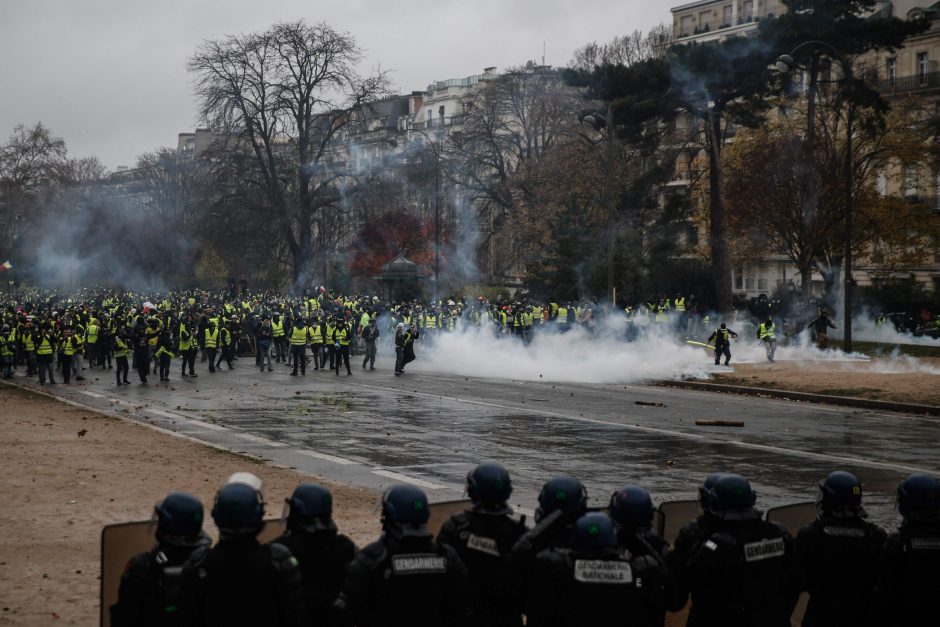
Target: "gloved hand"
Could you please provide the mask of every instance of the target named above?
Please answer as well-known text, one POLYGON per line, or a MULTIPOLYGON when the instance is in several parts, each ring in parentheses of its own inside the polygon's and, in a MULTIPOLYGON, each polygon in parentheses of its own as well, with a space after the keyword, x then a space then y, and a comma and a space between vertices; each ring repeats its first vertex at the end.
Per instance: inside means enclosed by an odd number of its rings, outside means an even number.
POLYGON ((335 349, 339 349, 340 348, 340 344, 339 343, 335 343, 334 345, 335 349))

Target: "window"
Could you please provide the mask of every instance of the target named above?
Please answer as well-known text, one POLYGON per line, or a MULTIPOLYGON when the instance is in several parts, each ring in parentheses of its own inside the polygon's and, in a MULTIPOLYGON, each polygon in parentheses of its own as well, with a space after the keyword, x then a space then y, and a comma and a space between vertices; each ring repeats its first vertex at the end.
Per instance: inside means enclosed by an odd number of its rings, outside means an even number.
POLYGON ((768 280, 765 278, 759 278, 757 284, 758 282, 758 290, 764 292, 768 291, 768 280))
POLYGON ((916 60, 917 66, 916 70, 920 85, 925 86, 927 82, 928 68, 928 52, 919 52, 916 56, 916 60))
POLYGON ((904 178, 905 184, 904 193, 905 197, 916 197, 918 194, 919 183, 917 170, 916 166, 908 165, 904 169, 904 178))
POLYGON ((894 86, 896 84, 897 74, 897 57, 892 57, 887 60, 886 68, 887 74, 887 78, 891 86, 894 86))
POLYGON ((727 5, 723 7, 723 14, 721 26, 726 27, 732 25, 733 19, 733 9, 732 5, 727 5))
POLYGON ((743 269, 740 268, 734 271, 734 288, 738 290, 743 290, 743 269))
POLYGON ((700 31, 704 32, 709 29, 712 15, 711 10, 707 11, 704 11, 699 14, 698 24, 700 31))
POLYGON ((694 15, 683 15, 680 20, 680 36, 687 36, 693 32, 694 26, 694 15))

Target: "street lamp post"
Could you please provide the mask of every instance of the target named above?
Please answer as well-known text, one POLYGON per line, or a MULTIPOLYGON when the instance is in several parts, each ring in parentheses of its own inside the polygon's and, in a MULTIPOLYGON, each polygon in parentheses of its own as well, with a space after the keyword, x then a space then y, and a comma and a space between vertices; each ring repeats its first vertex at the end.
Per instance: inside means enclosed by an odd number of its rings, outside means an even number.
MULTIPOLYGON (((853 273, 854 203, 854 176, 852 139, 855 113, 851 96, 847 99, 846 134, 846 149, 844 169, 844 203, 845 207, 844 256, 844 331, 843 350, 849 353, 853 351, 852 329, 852 301, 854 284, 853 273)), ((799 44, 789 55, 780 55, 775 66, 782 73, 789 73, 795 66, 794 57, 804 48, 821 48, 827 50, 841 65, 843 72, 843 82, 850 86, 854 76, 851 64, 837 48, 823 41, 812 40, 799 44)))

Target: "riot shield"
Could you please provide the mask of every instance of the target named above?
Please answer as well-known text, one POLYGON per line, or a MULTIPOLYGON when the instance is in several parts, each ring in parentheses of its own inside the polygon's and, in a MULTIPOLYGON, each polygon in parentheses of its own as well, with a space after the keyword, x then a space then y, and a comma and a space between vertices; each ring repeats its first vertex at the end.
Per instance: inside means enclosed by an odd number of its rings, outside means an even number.
POLYGON ((658 524, 657 530, 660 536, 672 545, 677 537, 680 529, 686 524, 696 518, 702 512, 698 500, 681 500, 661 503, 657 509, 659 519, 654 514, 654 525, 658 524))
POLYGON ((466 510, 472 506, 472 501, 468 499, 459 499, 461 500, 446 501, 429 504, 430 516, 428 523, 428 528, 436 537, 440 531, 444 523, 454 514, 466 510))
POLYGON ((264 527, 257 537, 259 543, 264 544, 272 541, 282 535, 286 530, 286 519, 266 519, 264 527))
MULTIPOLYGON (((816 506, 814 502, 801 502, 769 509, 766 514, 766 520, 784 526, 791 535, 795 536, 801 528, 816 519, 816 506)), ((791 617, 791 625, 797 627, 802 624, 802 620, 808 603, 808 594, 802 593, 791 617)))
POLYGON ((767 511, 765 517, 768 522, 774 522, 785 527, 790 534, 795 537, 798 531, 804 526, 814 521, 816 517, 816 506, 814 502, 801 502, 772 508, 767 511))
POLYGON ((101 538, 101 554, 100 623, 101 627, 110 627, 110 606, 116 603, 121 577, 129 560, 138 553, 148 551, 156 544, 155 535, 156 525, 148 520, 110 525, 103 527, 101 538))
MULTIPOLYGON (((100 627, 110 627, 110 606, 116 603, 121 577, 130 558, 139 553, 148 551, 153 548, 156 542, 155 534, 156 525, 150 520, 109 525, 103 528, 101 538, 101 576, 100 599, 100 627)), ((263 544, 271 541, 284 533, 287 525, 283 519, 265 520, 265 526, 258 536, 258 541, 263 544)), ((204 530, 214 537, 216 531, 213 526, 204 530)))

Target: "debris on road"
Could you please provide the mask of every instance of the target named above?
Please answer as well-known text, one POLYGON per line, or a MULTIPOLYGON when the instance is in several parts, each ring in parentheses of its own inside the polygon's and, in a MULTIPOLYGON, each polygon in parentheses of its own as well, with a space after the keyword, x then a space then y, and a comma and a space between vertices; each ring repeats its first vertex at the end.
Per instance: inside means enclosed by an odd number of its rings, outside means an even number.
POLYGON ((719 420, 695 420, 695 426, 708 426, 731 427, 744 427, 744 421, 719 420))
POLYGON ((642 406, 663 407, 666 407, 665 403, 660 402, 642 401, 637 400, 634 404, 642 406))

